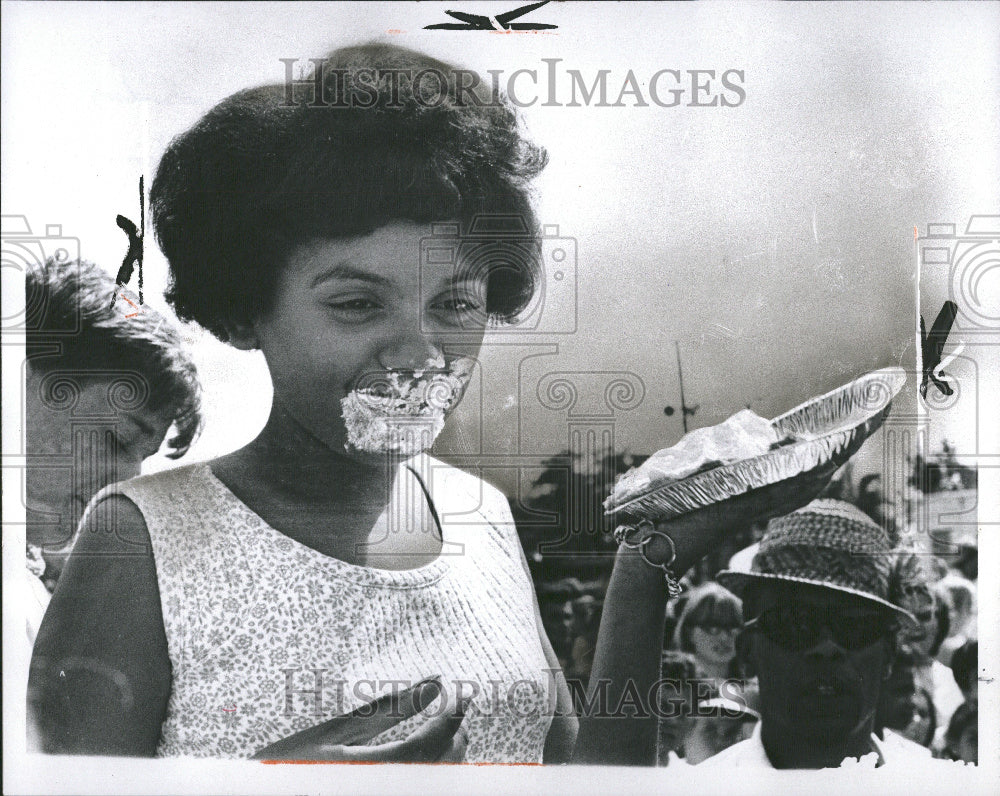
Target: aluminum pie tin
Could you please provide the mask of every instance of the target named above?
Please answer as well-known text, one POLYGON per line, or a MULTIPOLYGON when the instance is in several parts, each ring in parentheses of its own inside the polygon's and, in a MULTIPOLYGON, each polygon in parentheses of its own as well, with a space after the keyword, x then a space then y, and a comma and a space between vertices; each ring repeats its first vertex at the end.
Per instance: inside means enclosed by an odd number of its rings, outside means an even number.
POLYGON ((658 486, 653 485, 616 503, 609 497, 606 513, 636 520, 657 520, 682 515, 779 482, 802 476, 832 461, 839 466, 848 460, 871 434, 878 429, 890 410, 892 401, 907 381, 904 369, 892 367, 870 372, 832 391, 804 403, 770 421, 780 440, 793 435, 796 441, 776 448, 764 454, 721 466, 658 486))

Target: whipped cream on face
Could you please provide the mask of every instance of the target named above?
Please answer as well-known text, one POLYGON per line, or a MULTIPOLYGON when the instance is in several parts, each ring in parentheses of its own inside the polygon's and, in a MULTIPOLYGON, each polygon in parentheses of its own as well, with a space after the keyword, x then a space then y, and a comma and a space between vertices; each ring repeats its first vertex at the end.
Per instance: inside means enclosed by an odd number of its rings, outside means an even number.
POLYGON ((447 414, 460 400, 471 374, 474 360, 467 357, 458 358, 447 367, 443 356, 427 361, 424 369, 411 371, 412 375, 389 370, 378 384, 353 390, 341 400, 343 418, 348 438, 344 448, 371 453, 395 453, 406 456, 412 456, 429 449, 443 429, 447 414))

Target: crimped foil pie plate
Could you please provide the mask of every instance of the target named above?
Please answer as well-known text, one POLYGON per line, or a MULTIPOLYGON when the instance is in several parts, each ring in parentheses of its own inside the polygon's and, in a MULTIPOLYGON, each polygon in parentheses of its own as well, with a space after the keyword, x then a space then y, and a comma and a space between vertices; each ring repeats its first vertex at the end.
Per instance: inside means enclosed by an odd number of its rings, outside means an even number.
POLYGON ((881 424, 890 410, 891 402, 905 384, 907 374, 900 368, 887 368, 869 373, 835 390, 810 400, 770 421, 780 439, 792 434, 797 440, 758 456, 714 468, 680 480, 649 488, 615 502, 612 496, 605 504, 608 513, 627 519, 664 519, 690 512, 786 480, 800 477, 832 461, 838 465, 845 463, 881 424))

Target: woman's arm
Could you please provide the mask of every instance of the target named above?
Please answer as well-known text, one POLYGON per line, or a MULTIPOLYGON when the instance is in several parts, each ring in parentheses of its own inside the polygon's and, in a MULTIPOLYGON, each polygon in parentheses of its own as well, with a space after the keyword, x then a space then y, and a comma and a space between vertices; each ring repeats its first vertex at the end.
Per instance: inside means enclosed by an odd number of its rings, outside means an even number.
POLYGON ((555 711, 551 725, 547 735, 543 752, 543 763, 548 764, 567 763, 571 760, 580 723, 574 713, 572 698, 562 669, 545 631, 536 597, 535 598, 535 618, 541 644, 552 676, 549 682, 556 688, 555 701, 555 711))
MULTIPOLYGON (((573 762, 613 765, 655 765, 657 718, 652 701, 657 695, 653 688, 658 680, 667 594, 663 573, 642 561, 637 550, 619 549, 606 595, 587 699, 591 707, 582 718, 573 762), (602 688, 607 690, 606 710, 597 709, 602 688)), ((737 528, 793 511, 811 500, 823 490, 837 468, 833 462, 802 479, 782 482, 743 496, 662 522, 656 528, 670 537, 677 549, 672 571, 678 578, 737 528)), ((663 547, 658 542, 650 557, 663 547)))
POLYGON ((66 754, 154 756, 170 692, 171 672, 149 532, 137 507, 126 498, 114 496, 92 509, 81 531, 41 625, 32 658, 29 681, 29 707, 40 730, 42 752, 66 754))

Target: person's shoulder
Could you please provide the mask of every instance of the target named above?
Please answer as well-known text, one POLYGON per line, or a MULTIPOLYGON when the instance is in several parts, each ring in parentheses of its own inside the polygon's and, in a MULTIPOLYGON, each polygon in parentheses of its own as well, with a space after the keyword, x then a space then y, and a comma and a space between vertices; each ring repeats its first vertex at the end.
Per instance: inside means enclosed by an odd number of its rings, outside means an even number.
POLYGON ((92 497, 84 514, 85 521, 97 506, 105 501, 125 499, 139 508, 140 512, 152 502, 156 505, 184 498, 188 498, 200 488, 204 488, 210 480, 211 471, 207 463, 199 462, 171 468, 153 473, 140 475, 130 479, 109 484, 92 497))
POLYGON ((896 762, 896 758, 901 757, 911 759, 915 757, 928 759, 932 757, 931 750, 886 728, 883 732, 884 737, 881 746, 885 759, 889 762, 896 762))
POLYGON ((465 497, 478 501, 477 508, 485 513, 494 510, 499 506, 509 510, 509 504, 503 492, 491 483, 474 474, 437 459, 428 457, 428 468, 436 499, 438 492, 465 497))
POLYGON ((749 739, 739 742, 706 759, 699 764, 699 767, 713 768, 718 767, 730 767, 738 764, 742 764, 754 757, 753 743, 753 739, 749 739))
POLYGON ((208 462, 195 462, 152 473, 145 474, 111 485, 107 490, 113 492, 126 491, 130 489, 149 491, 171 489, 197 482, 201 483, 207 480, 212 473, 208 462))
POLYGON ((80 555, 102 555, 112 552, 148 555, 152 552, 150 523, 163 513, 165 506, 178 505, 196 494, 198 484, 203 483, 210 472, 205 463, 194 463, 109 484, 94 495, 85 509, 74 544, 74 550, 80 555))
POLYGON ((510 504, 502 491, 479 476, 436 459, 430 459, 428 464, 434 502, 443 523, 454 523, 453 527, 458 534, 473 529, 487 532, 489 537, 498 540, 502 547, 513 553, 520 546, 510 504))
POLYGON ((733 745, 700 763, 698 767, 721 768, 730 768, 736 766, 773 770, 773 766, 768 758, 761 739, 761 728, 759 720, 755 725, 751 737, 733 745))

